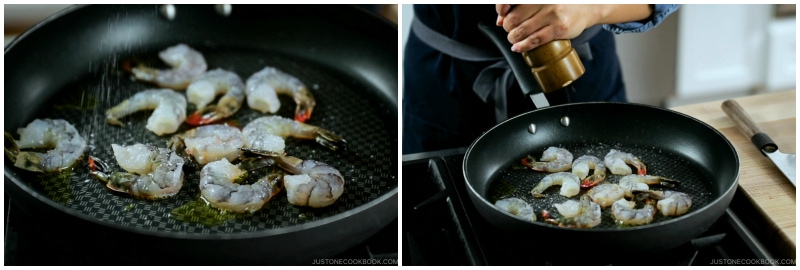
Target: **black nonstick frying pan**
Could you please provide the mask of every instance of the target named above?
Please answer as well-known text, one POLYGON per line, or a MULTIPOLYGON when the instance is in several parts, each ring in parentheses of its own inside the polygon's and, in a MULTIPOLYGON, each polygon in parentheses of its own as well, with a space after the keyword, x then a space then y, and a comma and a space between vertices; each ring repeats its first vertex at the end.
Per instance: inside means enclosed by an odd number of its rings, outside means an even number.
MULTIPOLYGON (((666 250, 685 243, 706 230, 720 217, 728 206, 736 190, 739 170, 738 156, 729 141, 715 129, 692 117, 666 109, 644 105, 623 103, 594 102, 569 104, 542 108, 517 116, 495 126, 474 141, 465 154, 463 169, 470 198, 480 213, 499 230, 505 231, 514 237, 510 242, 541 246, 543 250, 577 249, 576 256, 594 254, 622 255, 666 250), (585 155, 593 155, 602 158, 612 149, 633 153, 641 158, 647 166, 647 173, 682 181, 677 188, 653 187, 657 189, 675 189, 692 195, 693 204, 687 214, 675 218, 658 217, 650 224, 632 227, 617 227, 608 209, 603 210, 602 223, 596 227, 588 229, 564 228, 542 221, 541 210, 557 213, 552 204, 567 200, 558 194, 558 186, 548 190, 544 199, 533 198, 530 191, 547 173, 514 169, 527 154, 539 158, 544 150, 551 146, 561 147, 571 151, 575 158, 585 155), (531 222, 517 218, 493 205, 497 199, 512 196, 524 199, 532 205, 539 221, 531 222)), ((605 181, 617 184, 620 176, 609 176, 605 181)), ((515 74, 518 76, 532 76, 529 74, 515 74)))
MULTIPOLYGON (((345 138, 348 143, 348 150, 334 152, 311 141, 287 140, 287 152, 293 156, 325 162, 340 170, 346 181, 344 194, 331 206, 319 209, 289 206, 284 193, 272 199, 265 208, 252 215, 239 217, 215 225, 208 217, 198 216, 189 222, 176 219, 176 209, 198 200, 197 172, 187 172, 183 189, 175 197, 157 201, 146 201, 113 193, 89 176, 85 161, 81 161, 69 176, 58 180, 17 169, 6 158, 5 169, 5 191, 15 204, 37 216, 52 217, 53 224, 70 220, 114 229, 131 236, 127 240, 151 244, 150 253, 182 254, 194 260, 181 264, 309 264, 315 259, 330 257, 366 239, 397 218, 397 26, 356 6, 274 5, 177 5, 172 8, 160 5, 98 5, 72 7, 51 17, 24 33, 5 48, 5 130, 18 137, 17 130, 37 118, 60 118, 71 122, 91 144, 86 153, 113 162, 110 143, 125 145, 137 143, 165 146, 169 136, 157 136, 143 128, 149 112, 138 113, 124 119, 126 126, 122 128, 105 124, 104 111, 139 91, 156 87, 133 79, 126 69, 132 64, 142 63, 158 67, 166 67, 157 57, 159 51, 182 42, 203 53, 210 69, 221 68, 233 71, 244 79, 265 66, 273 66, 293 75, 308 85, 318 102, 313 115, 306 123, 323 127, 345 138)), ((231 118, 233 124, 243 125, 263 115, 245 106, 231 118)), ((295 104, 290 97, 280 97, 283 105, 277 115, 292 118, 295 104)))

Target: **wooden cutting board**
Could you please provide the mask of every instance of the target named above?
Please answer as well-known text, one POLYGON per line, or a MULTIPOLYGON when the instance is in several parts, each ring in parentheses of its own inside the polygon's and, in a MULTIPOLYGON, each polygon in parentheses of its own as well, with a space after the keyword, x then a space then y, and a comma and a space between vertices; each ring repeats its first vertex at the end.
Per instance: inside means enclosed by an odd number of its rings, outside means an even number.
MULTIPOLYGON (((670 109, 687 114, 704 122, 720 131, 734 146, 740 159, 739 189, 749 200, 776 233, 768 233, 775 236, 780 254, 788 254, 794 258, 796 250, 796 189, 771 161, 758 150, 721 108, 722 100, 711 102, 675 107, 670 109)), ((744 97, 734 99, 739 103, 755 122, 759 124, 764 133, 769 135, 783 153, 796 153, 796 90, 791 90, 744 97)))

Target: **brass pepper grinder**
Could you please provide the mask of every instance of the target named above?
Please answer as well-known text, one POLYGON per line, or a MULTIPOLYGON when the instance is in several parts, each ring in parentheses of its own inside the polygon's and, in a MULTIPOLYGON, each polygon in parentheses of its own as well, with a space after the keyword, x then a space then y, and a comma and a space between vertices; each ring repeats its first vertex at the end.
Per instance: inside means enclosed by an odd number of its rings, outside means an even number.
POLYGON ((567 86, 584 74, 585 70, 577 53, 571 45, 570 40, 555 40, 522 54, 525 61, 531 69, 536 80, 544 93, 549 93, 567 86))

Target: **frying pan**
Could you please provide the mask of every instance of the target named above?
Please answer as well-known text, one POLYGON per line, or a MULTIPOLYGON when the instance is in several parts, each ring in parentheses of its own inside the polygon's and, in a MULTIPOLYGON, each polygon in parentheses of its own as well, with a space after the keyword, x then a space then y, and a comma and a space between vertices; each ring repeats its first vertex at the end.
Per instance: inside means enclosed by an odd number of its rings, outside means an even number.
MULTIPOLYGON (((339 169, 345 178, 345 192, 334 205, 319 209, 290 206, 284 193, 273 199, 259 212, 213 225, 203 215, 189 221, 177 220, 172 211, 199 199, 197 172, 187 171, 183 189, 175 197, 157 201, 145 201, 114 193, 89 176, 85 161, 80 161, 67 179, 58 181, 15 168, 7 159, 4 170, 6 192, 14 203, 36 216, 52 218, 53 223, 70 221, 117 230, 130 241, 138 241, 152 247, 151 253, 183 254, 192 261, 185 264, 311 264, 312 260, 330 257, 363 241, 397 218, 397 30, 394 24, 354 6, 271 5, 233 6, 227 12, 212 5, 176 5, 171 15, 160 5, 98 5, 71 7, 45 20, 20 36, 5 48, 5 75, 4 129, 17 137, 16 130, 37 118, 61 118, 73 123, 90 145, 86 153, 114 163, 110 143, 126 145, 137 143, 165 146, 169 136, 157 136, 143 128, 149 112, 137 113, 125 119, 126 126, 121 128, 105 124, 104 111, 137 92, 155 86, 134 80, 125 70, 127 65, 141 63, 164 68, 157 56, 159 51, 179 43, 184 43, 203 53, 210 69, 224 68, 235 72, 244 79, 265 66, 273 66, 292 74, 309 86, 317 101, 314 113, 307 123, 325 128, 345 138, 349 145, 348 151, 334 152, 308 141, 287 140, 287 153, 300 158, 322 161, 339 169)), ((244 105, 231 119, 241 126, 262 115, 244 105)), ((276 114, 291 118, 295 106, 290 97, 280 97, 283 105, 276 114)), ((178 132, 190 128, 184 124, 178 132)))
MULTIPOLYGON (((736 190, 739 170, 739 162, 735 149, 723 135, 703 122, 681 113, 652 106, 627 103, 589 102, 568 104, 542 108, 516 116, 495 126, 476 139, 466 151, 463 166, 469 197, 483 217, 512 238, 511 243, 528 243, 541 246, 548 250, 563 248, 585 250, 580 254, 617 255, 661 251, 684 244, 707 229, 725 212, 736 190), (647 173, 682 181, 676 189, 691 195, 694 203, 687 214, 672 218, 658 217, 650 224, 631 227, 622 227, 615 224, 608 208, 603 210, 602 223, 596 227, 588 229, 566 228, 543 222, 540 214, 542 210, 558 213, 552 205, 567 200, 558 194, 558 187, 553 187, 546 191, 546 199, 534 199, 529 191, 547 174, 512 168, 528 155, 539 158, 544 150, 552 145, 570 150, 575 158, 585 154, 602 158, 612 149, 633 153, 641 158, 647 166, 647 173), (518 197, 532 204, 539 221, 531 222, 522 220, 492 205, 498 199, 511 196, 518 197)), ((608 175, 606 182, 617 183, 619 176, 608 175)), ((515 73, 516 77, 532 75, 515 73)), ((654 185, 653 189, 665 189, 654 185)))

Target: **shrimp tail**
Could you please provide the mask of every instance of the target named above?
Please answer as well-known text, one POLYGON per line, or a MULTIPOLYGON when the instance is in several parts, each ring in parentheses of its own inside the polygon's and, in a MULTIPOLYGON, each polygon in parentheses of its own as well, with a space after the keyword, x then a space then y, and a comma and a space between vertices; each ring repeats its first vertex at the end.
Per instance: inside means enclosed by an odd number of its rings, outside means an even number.
POLYGON ((88 156, 88 166, 90 170, 89 174, 95 177, 95 178, 104 182, 107 182, 110 176, 108 173, 109 171, 109 165, 105 162, 94 156, 88 156))
POLYGON ((233 98, 227 98, 223 97, 217 105, 210 105, 198 110, 186 118, 186 122, 190 125, 195 126, 199 126, 211 124, 218 122, 231 116, 240 109, 239 103, 233 98))
POLYGON ((541 214, 544 220, 545 219, 552 219, 550 215, 549 211, 545 210, 542 210, 541 214))
POLYGON ((680 185, 680 181, 672 179, 666 178, 661 177, 660 180, 659 185, 665 186, 667 187, 674 188, 680 185))
POLYGON ((327 130, 322 129, 318 129, 317 132, 316 142, 334 151, 341 149, 342 151, 346 151, 347 147, 347 143, 345 139, 340 136, 333 133, 327 130))
POLYGON ((249 153, 261 156, 272 157, 280 157, 284 156, 284 153, 280 153, 267 150, 256 149, 250 148, 239 148, 240 150, 246 152, 244 153, 249 153))
POLYGON ((276 157, 275 160, 278 166, 292 174, 302 174, 302 170, 301 166, 302 160, 298 158, 289 156, 282 156, 280 157, 276 157))
POLYGON ((120 118, 119 113, 122 109, 120 108, 126 108, 130 106, 130 100, 126 100, 121 103, 113 108, 110 109, 106 111, 106 120, 108 124, 119 126, 123 127, 125 125, 118 119, 120 118))
MULTIPOLYGON (((202 165, 191 155, 190 151, 186 150, 187 147, 184 141, 185 139, 182 134, 176 134, 178 135, 173 135, 167 143, 167 149, 169 149, 185 160, 193 161, 195 162, 187 162, 183 167, 186 171, 190 172, 194 172, 202 169, 202 165)), ((194 129, 189 131, 190 132, 194 131, 194 129)))
POLYGON ((546 171, 545 165, 546 167, 547 163, 548 162, 537 162, 535 158, 529 155, 527 156, 521 160, 522 165, 532 170, 537 171, 546 171))
POLYGON ((546 167, 547 163, 545 162, 535 162, 527 164, 530 169, 536 171, 546 171, 545 165, 546 167))
POLYGON ((521 164, 526 167, 531 168, 531 167, 530 163, 535 162, 535 158, 529 155, 528 154, 525 158, 521 159, 521 164))
POLYGON ((294 119, 299 122, 303 123, 307 121, 311 116, 311 115, 313 108, 303 108, 299 105, 296 110, 294 119))
POLYGON ((258 157, 251 157, 247 158, 241 158, 240 165, 239 163, 240 168, 248 171, 252 171, 267 167, 271 167, 276 163, 273 159, 258 157))
POLYGON ((30 171, 37 172, 44 172, 44 169, 42 167, 42 158, 35 154, 21 151, 13 137, 9 132, 5 132, 6 143, 10 143, 10 147, 4 147, 5 154, 11 161, 16 167, 25 169, 30 171))
POLYGON ((189 125, 194 126, 199 126, 208 124, 212 122, 210 119, 211 119, 211 114, 203 114, 199 111, 197 111, 187 117, 186 121, 189 125))
POLYGON ((593 187, 599 184, 604 181, 605 177, 605 175, 593 175, 586 177, 581 183, 581 188, 585 189, 593 187))
POLYGON ((647 175, 647 171, 646 166, 644 163, 640 162, 635 162, 632 164, 637 170, 637 174, 640 175, 647 175))
POLYGON ((195 126, 199 126, 211 124, 223 119, 223 117, 220 117, 215 111, 215 105, 209 105, 204 108, 197 111, 187 117, 186 121, 188 125, 195 126))
POLYGON ((559 219, 552 217, 548 211, 546 210, 542 210, 541 214, 545 222, 548 223, 562 227, 562 223, 559 219))
POLYGON ((545 172, 561 172, 567 170, 571 167, 571 160, 565 164, 557 161, 536 161, 532 156, 528 156, 522 160, 522 165, 531 169, 531 170, 545 172))
POLYGON ((158 75, 158 70, 153 68, 148 67, 141 63, 136 64, 136 67, 132 67, 134 63, 124 63, 123 68, 127 67, 134 76, 142 80, 149 81, 155 80, 158 75))
POLYGON ((277 196, 284 188, 284 183, 283 178, 285 174, 280 171, 272 173, 267 176, 267 181, 269 184, 271 188, 272 192, 270 196, 270 198, 277 196))
POLYGON ((296 104, 295 116, 295 120, 302 123, 306 122, 311 116, 316 103, 314 96, 311 94, 305 86, 301 86, 295 94, 294 92, 294 100, 296 104))
POLYGON ((10 133, 6 131, 5 134, 5 141, 6 145, 11 145, 9 146, 5 146, 4 149, 5 154, 14 164, 16 161, 17 157, 20 152, 20 150, 13 137, 10 133))

